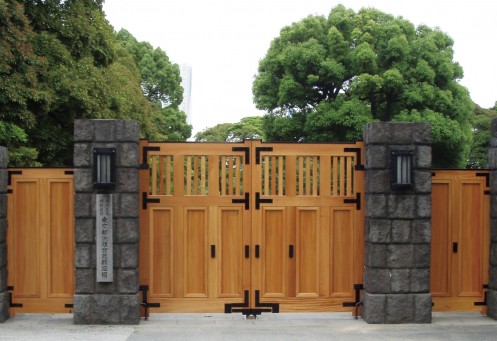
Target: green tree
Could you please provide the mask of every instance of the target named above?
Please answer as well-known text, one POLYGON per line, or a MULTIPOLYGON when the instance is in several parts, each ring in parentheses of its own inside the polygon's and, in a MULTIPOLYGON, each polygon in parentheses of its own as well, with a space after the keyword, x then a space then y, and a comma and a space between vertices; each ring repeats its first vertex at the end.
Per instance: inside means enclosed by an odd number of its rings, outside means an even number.
POLYGON ((475 108, 471 120, 473 131, 473 138, 470 151, 467 168, 484 168, 488 167, 488 150, 491 140, 491 123, 492 119, 497 117, 497 111, 495 107, 491 109, 484 109, 475 104, 475 108))
POLYGON ((147 42, 140 42, 125 29, 121 29, 117 34, 117 39, 121 44, 133 57, 141 76, 141 87, 145 95, 154 108, 152 116, 152 122, 156 131, 150 136, 154 139, 168 141, 183 141, 190 137, 192 128, 186 121, 186 114, 179 110, 179 106, 183 99, 183 89, 181 86, 181 79, 178 65, 171 63, 166 53, 159 48, 154 48, 147 42))
POLYGON ((238 123, 222 123, 210 128, 205 129, 195 135, 195 141, 200 142, 240 142, 246 139, 263 139, 263 118, 259 116, 255 116, 253 117, 248 117, 242 118, 238 123))
POLYGON ((413 24, 400 17, 395 17, 372 8, 362 9, 357 13, 340 5, 331 10, 328 17, 310 16, 281 30, 279 37, 274 39, 265 57, 261 60, 253 86, 254 100, 258 109, 266 110, 264 129, 268 139, 292 141, 335 141, 361 138, 363 124, 374 121, 427 121, 431 123, 434 133, 434 165, 438 167, 461 167, 466 165, 472 131, 468 120, 474 107, 467 90, 457 82, 464 75, 461 66, 453 60, 453 40, 440 30, 422 26, 415 28, 413 24))

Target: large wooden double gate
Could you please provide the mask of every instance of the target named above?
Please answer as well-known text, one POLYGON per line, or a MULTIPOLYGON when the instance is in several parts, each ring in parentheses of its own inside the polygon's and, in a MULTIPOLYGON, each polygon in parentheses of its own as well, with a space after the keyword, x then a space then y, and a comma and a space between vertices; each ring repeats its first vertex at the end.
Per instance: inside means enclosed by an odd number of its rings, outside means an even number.
POLYGON ((181 143, 143 143, 143 160, 149 167, 141 172, 140 184, 142 196, 140 260, 141 284, 149 284, 149 301, 160 304, 160 312, 342 311, 345 301, 354 301, 354 284, 362 283, 364 238, 363 227, 364 221, 363 200, 364 172, 356 169, 362 169, 362 143, 350 144, 304 144, 262 143, 256 139, 237 144, 181 143))

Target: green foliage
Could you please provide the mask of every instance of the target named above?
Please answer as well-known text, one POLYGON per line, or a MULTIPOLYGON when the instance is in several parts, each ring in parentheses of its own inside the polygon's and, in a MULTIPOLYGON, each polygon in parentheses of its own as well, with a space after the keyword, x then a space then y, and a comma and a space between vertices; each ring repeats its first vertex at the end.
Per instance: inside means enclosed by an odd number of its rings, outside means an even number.
POLYGON ((495 107, 491 109, 484 109, 477 105, 475 107, 471 121, 473 128, 473 139, 467 165, 467 168, 484 168, 488 167, 488 148, 490 144, 492 136, 491 135, 491 123, 492 119, 497 117, 497 108, 495 107))
POLYGON ((427 121, 434 124, 434 164, 440 167, 464 167, 467 161, 472 133, 469 123, 473 105, 467 90, 457 82, 463 75, 461 66, 453 60, 453 40, 442 31, 424 26, 417 27, 401 17, 395 17, 372 8, 362 9, 357 13, 340 5, 331 10, 328 17, 310 16, 281 30, 280 36, 274 39, 265 57, 260 61, 258 72, 253 84, 254 101, 257 107, 268 112, 264 119, 264 131, 268 139, 290 141, 336 141, 360 138, 363 124, 374 121, 427 121))
POLYGON ((242 118, 238 123, 223 123, 199 132, 195 136, 195 141, 200 142, 240 142, 246 139, 263 139, 263 118, 258 116, 253 117, 248 117, 242 118))

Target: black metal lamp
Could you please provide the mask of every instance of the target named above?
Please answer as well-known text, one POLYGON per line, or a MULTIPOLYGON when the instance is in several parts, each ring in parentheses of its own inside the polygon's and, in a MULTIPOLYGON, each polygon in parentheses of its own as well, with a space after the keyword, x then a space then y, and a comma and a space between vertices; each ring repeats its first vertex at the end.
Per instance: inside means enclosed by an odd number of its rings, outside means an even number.
POLYGON ((392 189, 408 189, 412 187, 413 183, 413 169, 412 165, 413 151, 392 151, 391 183, 392 189))
POLYGON ((102 189, 111 190, 115 188, 115 174, 116 162, 115 164, 116 148, 93 148, 93 183, 95 189, 102 189))

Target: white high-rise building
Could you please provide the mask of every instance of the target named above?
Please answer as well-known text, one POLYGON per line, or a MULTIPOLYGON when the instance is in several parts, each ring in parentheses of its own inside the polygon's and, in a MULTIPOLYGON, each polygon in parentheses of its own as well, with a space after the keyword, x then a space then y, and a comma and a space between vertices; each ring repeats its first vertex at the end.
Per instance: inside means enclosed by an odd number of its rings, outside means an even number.
POLYGON ((181 84, 184 90, 183 95, 183 102, 179 105, 180 110, 186 113, 187 117, 187 124, 191 124, 192 117, 191 108, 191 98, 192 76, 192 67, 188 65, 184 64, 180 64, 180 74, 182 79, 181 84))

